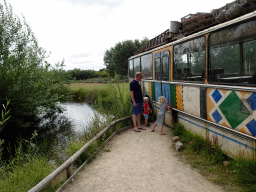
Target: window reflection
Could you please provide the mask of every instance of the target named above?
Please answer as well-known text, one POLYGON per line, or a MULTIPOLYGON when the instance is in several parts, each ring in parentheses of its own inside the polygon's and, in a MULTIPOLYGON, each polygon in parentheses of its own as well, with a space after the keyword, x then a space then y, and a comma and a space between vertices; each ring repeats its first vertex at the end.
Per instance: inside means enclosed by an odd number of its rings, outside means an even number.
POLYGON ((141 66, 143 75, 143 79, 153 79, 153 69, 152 54, 146 54, 148 55, 143 55, 141 58, 141 66))
POLYGON ((206 38, 202 37, 179 45, 174 46, 174 80, 195 81, 202 81, 204 76, 205 62, 205 39, 206 38))
POLYGON ((208 75, 209 82, 231 84, 245 84, 247 85, 252 84, 256 84, 256 58, 255 54, 256 48, 256 21, 254 20, 219 31, 210 35, 210 64, 209 68, 208 75))

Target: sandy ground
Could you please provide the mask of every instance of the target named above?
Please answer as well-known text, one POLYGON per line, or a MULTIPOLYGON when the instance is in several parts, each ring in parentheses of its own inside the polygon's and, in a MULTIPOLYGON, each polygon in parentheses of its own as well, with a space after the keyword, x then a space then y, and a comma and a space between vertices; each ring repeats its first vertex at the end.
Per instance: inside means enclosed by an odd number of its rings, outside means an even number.
POLYGON ((78 173, 74 181, 66 187, 64 191, 77 192, 121 192, 125 191, 154 192, 209 192, 225 191, 221 187, 207 180, 199 173, 189 165, 183 163, 176 157, 178 152, 171 148, 172 143, 171 136, 171 129, 164 126, 164 131, 167 135, 160 135, 160 130, 158 127, 155 132, 150 132, 151 128, 147 128, 147 130, 142 130, 142 132, 135 132, 131 129, 120 134, 114 137, 92 162, 85 167, 85 169, 78 173))

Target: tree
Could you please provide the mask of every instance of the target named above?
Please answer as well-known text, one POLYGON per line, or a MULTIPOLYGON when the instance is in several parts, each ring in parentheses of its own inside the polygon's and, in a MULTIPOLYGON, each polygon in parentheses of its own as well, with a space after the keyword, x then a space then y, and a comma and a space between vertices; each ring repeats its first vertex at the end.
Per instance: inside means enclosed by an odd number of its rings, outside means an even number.
POLYGON ((146 46, 146 44, 148 40, 149 39, 145 38, 144 39, 140 41, 137 38, 135 41, 129 40, 121 42, 119 42, 113 47, 106 51, 104 55, 104 63, 111 77, 112 76, 113 77, 116 73, 122 77, 126 77, 128 73, 128 58, 132 56, 137 51, 146 46))
POLYGON ((7 99, 11 101, 9 107, 11 110, 10 114, 12 118, 7 123, 0 136, 8 145, 10 141, 16 141, 16 138, 22 136, 30 137, 33 130, 31 130, 35 124, 35 120, 38 119, 38 113, 53 111, 57 112, 60 108, 57 102, 65 102, 68 98, 68 87, 64 85, 67 83, 67 73, 64 73, 62 69, 64 61, 58 63, 53 67, 46 61, 47 57, 47 53, 43 48, 39 47, 36 37, 27 23, 24 18, 22 20, 13 14, 11 6, 4 1, 4 5, 0 4, 0 103, 4 103, 7 99))

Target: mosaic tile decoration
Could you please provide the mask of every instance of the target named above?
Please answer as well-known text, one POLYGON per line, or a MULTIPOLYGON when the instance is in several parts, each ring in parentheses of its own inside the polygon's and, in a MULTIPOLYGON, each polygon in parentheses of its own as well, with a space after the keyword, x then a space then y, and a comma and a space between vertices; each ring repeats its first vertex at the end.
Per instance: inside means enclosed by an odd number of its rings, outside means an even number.
POLYGON ((253 136, 256 136, 256 93, 240 91, 225 90, 208 88, 207 91, 207 118, 208 120, 222 125, 253 136))

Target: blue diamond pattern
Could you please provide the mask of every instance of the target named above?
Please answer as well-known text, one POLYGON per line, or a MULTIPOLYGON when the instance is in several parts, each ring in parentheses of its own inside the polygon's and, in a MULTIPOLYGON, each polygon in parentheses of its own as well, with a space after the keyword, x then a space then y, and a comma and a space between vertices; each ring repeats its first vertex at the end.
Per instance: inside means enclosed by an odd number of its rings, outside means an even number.
POLYGON ((222 97, 222 96, 218 90, 217 89, 213 92, 212 96, 216 103, 218 103, 218 102, 222 97))
POLYGON ((247 102, 254 112, 256 109, 256 95, 254 92, 247 100, 247 102))
POLYGON ((215 111, 212 115, 216 122, 219 123, 220 120, 221 122, 222 117, 221 116, 217 110, 215 110, 215 111))
POLYGON ((246 126, 249 130, 253 136, 256 136, 256 122, 254 118, 253 120, 252 120, 247 124, 246 125, 246 126))

